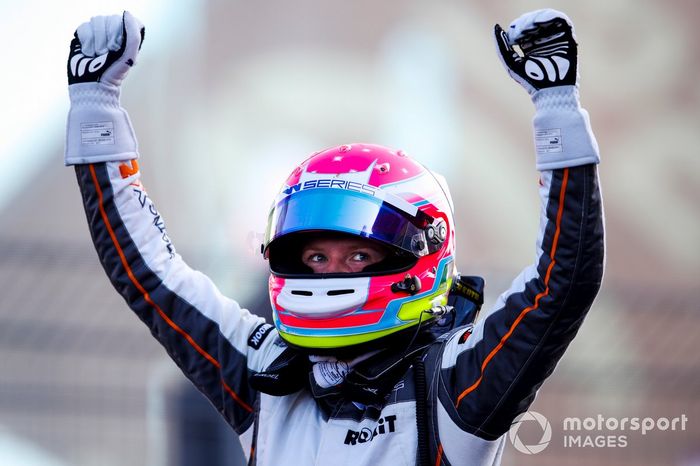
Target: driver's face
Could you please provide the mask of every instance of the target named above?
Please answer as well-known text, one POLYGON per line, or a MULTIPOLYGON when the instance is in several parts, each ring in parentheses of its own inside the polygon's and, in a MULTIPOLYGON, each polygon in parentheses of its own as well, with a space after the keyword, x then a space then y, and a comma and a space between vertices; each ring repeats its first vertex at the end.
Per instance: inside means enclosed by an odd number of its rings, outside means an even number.
POLYGON ((366 267, 381 261, 386 257, 387 253, 384 248, 370 241, 359 238, 317 238, 309 241, 302 249, 302 262, 312 269, 314 273, 351 273, 360 272, 366 267))

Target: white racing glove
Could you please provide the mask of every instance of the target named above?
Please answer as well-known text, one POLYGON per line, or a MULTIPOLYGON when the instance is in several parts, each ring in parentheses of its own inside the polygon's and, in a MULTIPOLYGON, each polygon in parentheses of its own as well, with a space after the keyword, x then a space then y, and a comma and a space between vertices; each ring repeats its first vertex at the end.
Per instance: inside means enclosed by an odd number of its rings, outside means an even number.
POLYGON ((495 39, 501 60, 509 75, 527 90, 535 104, 534 131, 538 170, 547 170, 599 162, 598 146, 591 129, 588 113, 579 105, 577 43, 572 22, 564 13, 551 9, 543 9, 526 13, 512 22, 506 32, 497 23, 494 28, 495 39))
POLYGON ((65 165, 138 159, 137 141, 127 113, 120 105, 120 85, 135 62, 144 37, 144 28, 140 21, 126 11, 122 15, 93 17, 90 21, 79 26, 71 43, 67 66, 70 101, 71 105, 67 120, 65 158, 65 165))

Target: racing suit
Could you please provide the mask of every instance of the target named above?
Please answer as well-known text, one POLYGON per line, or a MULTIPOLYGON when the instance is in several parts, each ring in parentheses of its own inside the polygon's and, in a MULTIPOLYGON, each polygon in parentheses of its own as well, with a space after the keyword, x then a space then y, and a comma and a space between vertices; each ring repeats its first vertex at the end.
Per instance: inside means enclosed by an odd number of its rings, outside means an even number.
POLYGON ((418 349, 425 382, 416 383, 416 364, 404 364, 396 377, 389 381, 379 379, 379 385, 390 383, 385 396, 360 402, 349 395, 319 391, 306 371, 292 390, 263 392, 251 380, 260 375, 273 379, 284 377, 285 368, 300 369, 282 358, 287 348, 273 327, 220 293, 208 277, 188 267, 172 246, 161 217, 141 183, 137 161, 81 164, 75 166, 92 238, 102 264, 114 286, 191 381, 209 399, 238 434, 251 465, 415 465, 417 461, 421 424, 430 464, 499 464, 511 420, 528 408, 541 384, 551 372, 578 330, 601 284, 603 265, 603 216, 595 163, 540 171, 541 216, 536 261, 522 272, 474 326, 457 327, 418 349), (423 414, 415 403, 422 400, 423 414))

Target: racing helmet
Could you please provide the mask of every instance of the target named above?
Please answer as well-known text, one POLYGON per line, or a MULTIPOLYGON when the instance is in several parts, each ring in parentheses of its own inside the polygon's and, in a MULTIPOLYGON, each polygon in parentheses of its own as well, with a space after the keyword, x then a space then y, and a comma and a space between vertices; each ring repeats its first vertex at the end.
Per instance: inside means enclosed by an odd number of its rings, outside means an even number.
POLYGON ((415 334, 419 327, 444 312, 454 273, 455 239, 452 201, 444 179, 401 152, 373 144, 349 144, 330 148, 316 153, 295 168, 276 197, 270 211, 262 251, 270 266, 269 291, 274 324, 282 338, 291 346, 311 350, 328 350, 378 345, 401 332, 415 334), (360 237, 380 244, 389 252, 383 260, 355 273, 314 274, 302 261, 302 246, 311 238, 320 235, 360 237))

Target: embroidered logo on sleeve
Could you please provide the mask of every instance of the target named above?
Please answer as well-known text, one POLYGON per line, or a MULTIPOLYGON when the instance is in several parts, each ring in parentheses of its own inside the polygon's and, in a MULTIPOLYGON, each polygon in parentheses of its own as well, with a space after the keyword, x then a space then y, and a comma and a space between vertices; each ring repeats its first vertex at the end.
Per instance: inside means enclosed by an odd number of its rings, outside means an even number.
POLYGON ((248 345, 254 349, 258 350, 266 337, 270 334, 270 330, 271 330, 275 327, 270 324, 266 323, 261 323, 255 330, 251 335, 248 340, 248 345))

